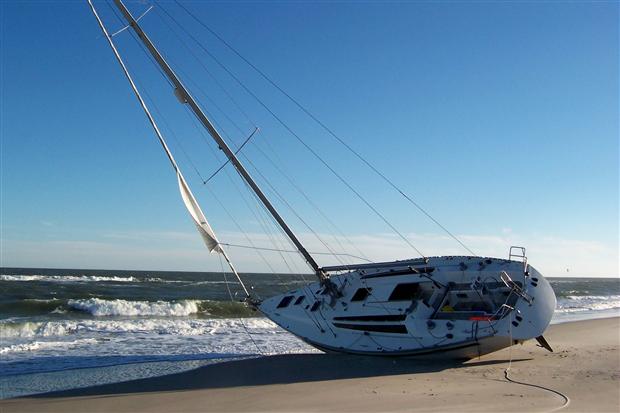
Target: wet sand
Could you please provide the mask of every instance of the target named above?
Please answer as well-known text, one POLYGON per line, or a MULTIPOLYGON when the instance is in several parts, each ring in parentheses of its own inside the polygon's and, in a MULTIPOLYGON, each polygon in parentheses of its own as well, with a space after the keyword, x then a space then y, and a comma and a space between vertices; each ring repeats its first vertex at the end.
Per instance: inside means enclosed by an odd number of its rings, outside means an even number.
POLYGON ((176 412, 317 411, 376 412, 416 411, 433 412, 460 411, 490 412, 537 411, 550 412, 566 403, 562 396, 542 388, 512 383, 505 380, 504 371, 512 357, 510 377, 514 380, 546 387, 560 392, 571 399, 562 412, 620 412, 620 317, 552 325, 545 335, 555 352, 551 354, 532 341, 463 363, 452 361, 433 361, 414 359, 371 358, 325 354, 282 355, 227 362, 173 375, 0 401, 0 412, 176 412))

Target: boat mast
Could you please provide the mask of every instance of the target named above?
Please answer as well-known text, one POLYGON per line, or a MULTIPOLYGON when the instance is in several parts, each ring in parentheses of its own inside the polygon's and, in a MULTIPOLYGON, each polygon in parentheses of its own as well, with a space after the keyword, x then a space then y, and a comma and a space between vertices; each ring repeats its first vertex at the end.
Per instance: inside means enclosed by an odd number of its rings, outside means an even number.
MULTIPOLYGON (((140 104, 157 136, 171 164, 177 175, 181 192, 184 202, 197 226, 199 227, 199 231, 204 240, 204 234, 205 230, 203 226, 207 225, 208 230, 211 231, 202 212, 186 182, 165 140, 131 76, 114 43, 98 14, 91 0, 88 0, 89 5, 102 31, 113 51, 115 56, 131 86, 140 104), (196 205, 192 207, 193 213, 187 202, 186 197, 191 199, 196 205), (199 225, 197 219, 204 220, 199 225), (199 213, 200 217, 194 216, 199 213)), ((214 233, 209 234, 216 243, 214 248, 217 248, 217 252, 221 253, 225 260, 236 277, 248 298, 250 294, 227 254, 215 237, 214 233)))
POLYGON ((135 32, 175 87, 174 93, 182 104, 188 104, 192 111, 233 165, 238 172, 247 183, 283 230, 316 274, 320 281, 325 281, 327 276, 289 227, 236 156, 194 99, 175 73, 162 56, 142 29, 121 0, 114 0, 114 2, 121 12, 131 27, 135 32))

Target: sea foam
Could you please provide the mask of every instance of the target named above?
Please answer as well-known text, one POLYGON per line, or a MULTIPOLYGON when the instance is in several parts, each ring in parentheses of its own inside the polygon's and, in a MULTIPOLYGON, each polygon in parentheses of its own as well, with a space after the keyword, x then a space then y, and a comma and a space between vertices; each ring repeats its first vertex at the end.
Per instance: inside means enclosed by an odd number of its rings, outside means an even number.
POLYGON ((96 333, 107 333, 120 334, 124 333, 187 336, 220 335, 225 334, 243 333, 246 328, 261 334, 272 334, 279 329, 274 323, 265 318, 227 319, 185 319, 147 318, 145 319, 132 319, 68 320, 33 322, 21 322, 17 320, 4 321, 0 323, 0 336, 3 340, 12 339, 55 337, 77 334, 96 333))
POLYGON ((569 295, 567 296, 558 298, 558 305, 556 311, 558 313, 567 313, 591 311, 600 311, 616 309, 620 309, 620 295, 569 295))
POLYGON ((16 344, 11 345, 4 347, 0 347, 0 354, 16 353, 25 352, 30 352, 44 349, 65 348, 81 344, 93 344, 98 341, 94 338, 89 338, 85 339, 80 339, 72 341, 38 341, 16 344))
POLYGON ((193 300, 186 300, 175 302, 158 301, 154 302, 146 301, 129 301, 120 299, 112 300, 107 300, 95 298, 89 299, 68 300, 67 304, 71 308, 89 313, 95 316, 186 316, 200 312, 198 306, 199 301, 193 300))
POLYGON ((31 281, 44 282, 139 282, 140 280, 132 276, 127 277, 113 276, 97 276, 83 275, 79 276, 59 275, 22 275, 0 274, 0 281, 33 282, 31 281))

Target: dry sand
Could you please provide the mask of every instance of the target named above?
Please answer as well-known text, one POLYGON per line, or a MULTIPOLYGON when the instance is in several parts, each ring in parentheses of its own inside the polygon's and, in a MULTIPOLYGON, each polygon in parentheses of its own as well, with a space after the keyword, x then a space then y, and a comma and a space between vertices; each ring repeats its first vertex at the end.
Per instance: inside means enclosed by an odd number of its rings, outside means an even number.
MULTIPOLYGON (((507 382, 503 377, 512 351, 507 349, 465 363, 428 361, 411 359, 368 358, 321 354, 285 355, 222 363, 179 374, 25 398, 0 401, 0 412, 169 412, 314 411, 381 412, 404 411, 455 412, 469 411, 482 412, 551 412, 565 404, 562 397, 544 389, 507 382)), ((550 353, 530 342, 512 348, 513 363, 510 375, 512 379, 543 386, 559 391, 570 398, 570 404, 562 412, 620 412, 620 318, 610 318, 553 325, 545 335, 556 352, 550 353)))

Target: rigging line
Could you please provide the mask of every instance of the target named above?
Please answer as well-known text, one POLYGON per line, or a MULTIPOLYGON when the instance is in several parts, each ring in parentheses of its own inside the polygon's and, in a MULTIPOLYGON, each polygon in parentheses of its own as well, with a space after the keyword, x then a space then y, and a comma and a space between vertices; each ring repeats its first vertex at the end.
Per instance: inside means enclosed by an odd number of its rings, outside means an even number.
POLYGON ((327 250, 331 252, 341 265, 347 266, 335 253, 332 248, 328 245, 326 241, 321 238, 318 234, 297 212, 290 204, 277 190, 258 169, 250 159, 244 154, 242 154, 245 160, 255 169, 258 174, 268 186, 275 194, 311 232, 327 250))
POLYGON ((223 69, 251 96, 279 123, 294 137, 316 158, 369 208, 395 233, 408 245, 421 256, 425 258, 425 255, 418 249, 399 231, 385 217, 350 184, 295 132, 279 117, 253 92, 235 75, 198 40, 181 25, 174 17, 170 16, 173 21, 208 55, 223 69))
MULTIPOLYGON (((226 287, 228 291, 231 302, 236 302, 233 298, 233 296, 228 283, 226 273, 224 269, 224 267, 221 256, 218 256, 219 258, 221 270, 224 278, 226 287)), ((240 316, 239 315, 238 319, 248 336, 255 346, 259 354, 263 355, 263 353, 255 340, 248 330, 240 316)))
MULTIPOLYGON (((336 224, 335 224, 305 192, 304 190, 295 183, 294 179, 284 172, 277 164, 284 164, 274 148, 273 148, 268 139, 263 139, 262 141, 275 157, 276 161, 270 158, 263 150, 257 142, 253 142, 255 148, 257 148, 270 163, 301 193, 304 197, 335 230, 355 249, 360 256, 367 258, 365 254, 358 248, 356 244, 352 242, 336 224)), ((335 237, 343 250, 346 250, 337 237, 335 237)))
MULTIPOLYGON (((280 227, 273 222, 256 215, 238 187, 234 182, 228 171, 225 171, 230 182, 234 184, 237 191, 262 227, 271 242, 274 246, 278 246, 277 238, 265 223, 269 222, 283 233, 280 227)), ((186 112, 190 118, 194 126, 202 137, 216 160, 218 160, 216 153, 209 144, 210 140, 206 137, 204 129, 197 125, 196 121, 186 107, 186 112)), ((231 119, 227 115, 216 103, 212 101, 206 93, 197 84, 190 75, 186 75, 189 81, 195 84, 207 99, 212 102, 217 109, 224 114, 231 123, 242 134, 244 133, 238 125, 231 119)), ((290 273, 300 274, 303 281, 307 282, 305 277, 297 265, 297 262, 293 260, 292 263, 296 268, 295 272, 284 255, 281 252, 279 255, 290 273)), ((216 125, 226 136, 230 141, 230 137, 224 128, 215 120, 208 111, 206 112, 213 118, 216 125)), ((255 201, 259 205, 258 211, 265 213, 264 207, 260 201, 254 197, 255 201)), ((242 180, 252 195, 253 193, 250 187, 242 180)), ((272 218, 271 215, 267 214, 268 218, 272 218)), ((292 245, 289 240, 289 245, 292 245)))
MULTIPOLYGON (((142 87, 144 93, 151 103, 157 115, 163 120, 164 124, 173 137, 185 157, 191 165, 203 184, 205 180, 197 167, 187 153, 176 133, 173 128, 171 128, 166 118, 159 109, 155 101, 144 87, 142 87)), ((241 232, 243 233, 246 239, 252 244, 252 242, 247 235, 232 216, 212 190, 208 189, 212 195, 241 232)), ((143 44, 136 38, 134 33, 130 32, 134 41, 138 44, 144 53, 149 59, 153 65, 157 68, 164 78, 168 80, 161 69, 156 63, 153 58, 146 50, 143 44)), ((272 271, 275 272, 269 263, 260 252, 257 251, 258 254, 272 271)), ((142 86, 140 81, 138 79, 137 83, 142 86)), ((112 8, 116 13, 118 13, 116 9, 112 8)), ((118 14, 116 16, 119 20, 120 18, 118 14)))
MULTIPOLYGON (((342 266, 347 267, 347 263, 346 265, 339 256, 335 255, 335 253, 327 243, 309 226, 306 222, 278 192, 264 176, 254 165, 248 157, 244 155, 244 157, 248 162, 256 171, 260 175, 270 188, 275 194, 293 213, 311 232, 319 241, 331 254, 342 266)), ((341 287, 343 287, 342 282, 341 283, 341 287)), ((305 281, 305 277, 302 277, 305 281)))
MULTIPOLYGON (((253 142, 255 147, 270 163, 304 198, 319 214, 324 220, 351 245, 355 248, 360 255, 365 256, 344 233, 321 209, 292 178, 283 171, 273 159, 271 159, 259 145, 253 142)), ((342 250, 347 250, 336 235, 334 238, 342 250)), ((272 151, 277 156, 273 148, 272 151)), ((365 260, 371 262, 366 257, 365 260)), ((267 145, 271 148, 269 144, 267 145)))
POLYGON ((156 14, 160 19, 186 48, 199 64, 213 80, 224 93, 233 104, 252 126, 256 128, 257 126, 256 124, 250 117, 242 108, 233 97, 227 90, 218 80, 216 76, 212 73, 204 63, 193 51, 185 42, 176 32, 173 28, 159 13, 160 8, 170 19, 174 21, 174 19, 162 5, 156 2, 158 7, 156 10, 156 14))
MULTIPOLYGON (((118 62, 136 97, 155 133, 172 166, 176 173, 179 183, 185 185, 185 193, 193 199, 194 203, 193 195, 189 189, 181 171, 174 158, 156 122, 132 78, 114 42, 110 36, 103 22, 99 16, 91 0, 88 0, 89 6, 101 29, 118 62)), ((219 247, 217 250, 225 259, 248 297, 250 296, 242 281, 228 257, 224 248, 219 247)), ((216 248, 218 243, 217 238, 213 238, 216 248)), ((200 224, 206 224, 205 221, 200 224)))
MULTIPOLYGON (((188 81, 188 84, 192 84, 194 89, 201 93, 205 97, 209 103, 215 107, 226 119, 230 123, 237 129, 242 136, 246 136, 247 132, 241 129, 238 125, 228 114, 225 110, 224 110, 211 98, 209 96, 200 85, 198 82, 194 81, 192 77, 188 73, 181 69, 177 67, 177 71, 181 73, 188 81)), ((256 129, 261 129, 256 126, 252 125, 256 129)), ((230 137, 227 133, 226 137, 230 139, 230 137)))
MULTIPOLYGON (((228 160, 224 163, 214 172, 205 180, 203 180, 203 185, 205 185, 214 177, 227 165, 231 162, 228 160)), ((238 148, 234 153, 237 155, 255 134, 259 129, 258 126, 245 140, 238 148)))
MULTIPOLYGON (((276 242, 265 221, 260 215, 257 215, 255 209, 262 212, 261 208, 253 208, 246 198, 244 193, 240 190, 237 184, 233 179, 228 171, 226 169, 224 172, 246 206, 261 226, 265 232, 270 241, 275 246, 279 245, 276 242)), ((202 137, 211 153, 218 162, 220 161, 216 153, 209 143, 210 142, 205 135, 204 129, 199 127, 196 120, 192 115, 187 107, 188 106, 183 106, 187 115, 188 115, 194 127, 197 131, 198 135, 202 137)), ((289 264, 284 255, 280 253, 281 258, 285 265, 291 273, 295 273, 289 264)))
MULTIPOLYGON (((149 12, 155 6, 151 5, 150 7, 134 20, 137 22, 149 12)), ((119 34, 124 31, 130 27, 130 25, 126 25, 126 26, 122 28, 114 33, 113 33, 109 36, 113 37, 119 34)))
MULTIPOLYGON (((165 117, 161 113, 153 101, 153 105, 156 112, 164 122, 164 123, 171 133, 185 157, 190 163, 194 168, 197 174, 201 181, 205 181, 204 180, 199 171, 195 166, 193 162, 181 144, 181 143, 173 129, 171 129, 165 117)), ((235 219, 212 189, 207 188, 210 194, 216 201, 235 225, 239 231, 243 234, 244 238, 252 245, 254 245, 252 241, 246 233, 235 219)), ((275 273, 274 269, 265 257, 259 252, 261 251, 256 251, 259 256, 268 267, 275 273)), ((149 94, 145 91, 147 97, 152 101, 152 99, 149 94)))
MULTIPOLYGON (((268 239, 275 248, 288 269, 290 274, 296 274, 300 275, 305 284, 308 282, 302 271, 299 267, 296 259, 291 260, 287 259, 281 251, 280 245, 286 245, 287 240, 289 247, 295 248, 295 246, 286 235, 283 230, 279 227, 272 216, 271 216, 255 194, 251 191, 248 184, 242 181, 245 185, 252 197, 254 201, 255 208, 258 213, 258 221, 263 229, 268 239)), ((296 249, 297 257, 303 259, 303 256, 296 249)), ((284 285, 289 285, 292 283, 283 282, 284 285)), ((282 278, 278 277, 281 282, 282 282, 282 278)))
POLYGON ((180 173, 178 166, 163 137, 156 123, 131 76, 112 39, 109 35, 102 21, 98 15, 91 0, 88 0, 90 7, 98 22, 100 27, 114 54, 116 59, 120 65, 123 72, 130 84, 131 88, 138 100, 140 105, 145 113, 149 122, 153 128, 160 144, 164 150, 172 166, 176 173, 180 173))
MULTIPOLYGON (((316 328, 320 331, 324 331, 319 322, 317 317, 311 312, 309 312, 306 308, 306 306, 302 306, 303 310, 306 315, 313 323, 316 328)), ((305 286, 301 288, 303 292, 305 290, 308 289, 316 302, 316 297, 309 287, 305 286)))
MULTIPOLYGON (((289 247, 295 247, 289 239, 284 234, 280 227, 276 225, 275 219, 267 212, 260 201, 254 193, 250 192, 251 195, 256 205, 256 208, 259 213, 261 226, 262 226, 273 245, 276 246, 288 243, 289 247), (279 233, 279 236, 275 235, 279 233)), ((291 261, 296 270, 295 272, 294 272, 283 254, 279 254, 291 272, 292 273, 302 273, 299 268, 295 260, 291 261)), ((297 255, 302 259, 301 254, 297 255)), ((246 183, 246 188, 250 189, 246 183)), ((305 277, 301 277, 305 280, 305 277)))
POLYGON ((171 128, 166 118, 160 110, 154 100, 139 80, 137 83, 142 89, 142 93, 144 93, 151 105, 155 111, 156 115, 162 120, 167 130, 173 138, 179 148, 184 156, 190 164, 202 182, 203 178, 199 170, 195 164, 189 156, 173 128, 171 128))
MULTIPOLYGON (((277 239, 270 228, 268 223, 273 221, 266 220, 260 213, 265 213, 262 203, 254 197, 254 202, 258 205, 253 208, 251 204, 246 198, 244 193, 239 188, 237 184, 233 179, 228 170, 224 170, 227 177, 247 207, 261 226, 263 230, 272 244, 277 247, 278 245, 277 239), (257 216, 255 209, 259 212, 257 216)), ((198 135, 202 137, 215 159, 219 161, 216 153, 209 143, 211 142, 206 138, 204 129, 199 127, 194 117, 192 116, 187 107, 185 107, 187 115, 190 117, 192 123, 198 132, 198 135)), ((293 269, 284 255, 281 252, 279 255, 290 273, 300 273, 299 269, 293 260, 293 263, 298 271, 293 271, 293 269)), ((242 181, 248 189, 250 189, 243 179, 242 181)), ((250 194, 254 194, 251 190, 250 194)), ((268 213, 267 217, 271 217, 268 213)), ((302 277, 305 282, 305 277, 302 277)), ((276 228, 280 228, 277 225, 276 228)))
MULTIPOLYGON (((228 216, 233 222, 237 228, 243 235, 246 240, 254 247, 254 244, 251 239, 247 234, 242 228, 238 222, 232 215, 217 196, 213 190, 207 187, 207 189, 211 195, 225 212, 228 216)), ((267 259, 257 250, 257 254, 272 272, 275 273, 275 269, 271 265, 267 259)))
MULTIPOLYGON (((204 179, 196 166, 185 150, 175 131, 170 126, 165 116, 164 117, 154 100, 145 88, 143 87, 143 92, 151 103, 156 112, 163 121, 164 124, 171 134, 185 157, 192 166, 199 178, 204 182, 204 179)), ((249 243, 253 245, 251 240, 243 230, 238 223, 215 194, 213 191, 207 188, 210 191, 211 195, 218 203, 244 236, 249 243)), ((256 251, 259 256, 271 270, 275 273, 274 269, 262 254, 258 251, 256 251)), ((139 44, 141 44, 135 37, 134 40, 139 44)), ((141 85, 140 81, 136 82, 141 85)), ((148 52, 146 56, 150 56, 148 52)), ((143 49, 145 53, 147 52, 143 49)), ((151 62, 153 62, 151 57, 151 62)))
MULTIPOLYGON (((214 101, 207 94, 192 77, 185 73, 185 77, 196 86, 196 87, 217 110, 224 115, 229 122, 244 136, 245 133, 234 120, 230 118, 226 112, 214 101)), ((257 147, 274 167, 288 180, 325 219, 335 227, 338 232, 342 233, 334 223, 326 217, 326 216, 294 182, 278 168, 276 164, 258 147, 257 147)), ((172 27, 164 20, 159 16, 162 20, 199 62, 209 74, 208 70, 202 62, 191 50, 176 33, 172 27)), ((245 145, 260 128, 256 127, 252 133, 239 147, 235 152, 237 155, 245 145)), ((210 180, 223 168, 231 161, 228 160, 207 179, 202 181, 204 185, 210 180)), ((229 135, 221 125, 217 127, 230 139, 229 135)), ((342 249, 345 249, 336 236, 335 238, 342 249)), ((361 251, 357 250, 361 255, 365 255, 361 251)), ((164 9, 163 11, 171 17, 164 9)))
POLYGON ((309 254, 282 217, 280 215, 238 159, 232 152, 224 139, 220 134, 212 123, 198 105, 189 92, 172 69, 166 62, 151 41, 138 24, 136 24, 131 14, 121 0, 115 0, 116 4, 128 21, 139 35, 141 39, 167 74, 177 87, 175 93, 181 103, 187 103, 205 128, 235 166, 238 171, 248 183, 276 220, 300 251, 309 267, 313 269, 316 276, 322 283, 332 286, 323 271, 313 257, 309 254))
MULTIPOLYGON (((153 58, 145 49, 141 42, 139 42, 134 33, 130 32, 132 37, 140 46, 140 47, 157 69, 162 76, 168 83, 172 85, 169 79, 165 75, 159 66, 154 62, 153 58)), ((174 130, 170 128, 165 117, 163 119, 168 128, 172 133, 184 154, 189 161, 192 165, 198 176, 203 180, 202 176, 185 151, 178 138, 174 132, 174 130)), ((121 21, 118 11, 114 8, 108 3, 106 3, 112 10, 116 18, 121 21)), ((293 271, 283 257, 287 266, 289 267, 289 271, 293 274, 293 271)), ((194 121, 194 126, 196 127, 194 118, 190 114, 190 118, 194 121)), ((146 93, 152 103, 154 103, 153 99, 146 93)), ((161 115, 157 107, 155 107, 156 111, 161 115)), ((267 261, 266 263, 271 269, 271 267, 267 261)), ((259 254, 263 260, 262 254, 259 254)), ((201 131, 203 129, 197 128, 201 131)), ((237 187, 237 191, 240 192, 238 189, 237 187)), ((301 276, 303 277, 305 281, 305 277, 301 276)))
MULTIPOLYGON (((297 266, 296 262, 294 260, 293 263, 297 269, 298 270, 294 272, 290 266, 288 264, 284 255, 281 255, 281 257, 291 272, 292 273, 301 273, 301 272, 297 266)), ((218 123, 214 118, 214 122, 216 125, 228 139, 232 141, 230 138, 229 134, 227 133, 225 128, 218 124, 218 123)), ((199 130, 201 135, 206 142, 210 142, 209 141, 205 135, 204 131, 202 128, 198 128, 194 120, 194 123, 195 127, 199 130)), ((258 200, 256 196, 254 196, 255 202, 263 209, 258 209, 264 213, 265 213, 265 208, 263 204, 258 200)), ((272 218, 272 220, 266 222, 271 222, 276 228, 280 229, 281 233, 284 233, 278 225, 274 222, 273 217, 269 214, 265 214, 269 217, 267 218, 272 218)), ((254 193, 249 186, 245 181, 246 180, 242 180, 242 181, 246 186, 251 194, 256 195, 254 193)), ((253 163, 252 165, 254 168, 263 178, 266 182, 266 179, 255 166, 253 163)), ((263 226, 263 228, 269 235, 269 232, 268 227, 263 226)), ((247 161, 251 163, 251 161, 248 157, 244 155, 244 157, 247 161)), ((210 112, 205 110, 210 117, 213 118, 213 117, 210 112)), ((207 145, 212 152, 214 152, 210 145, 207 145)), ((273 240, 272 239, 272 243, 277 246, 277 243, 273 240)), ((287 206, 292 209, 295 214, 295 212, 290 205, 287 206)), ((302 274, 303 281, 307 280, 305 279, 302 274)), ((285 239, 288 240, 288 236, 287 238, 285 233, 285 239)), ((293 245, 289 241, 289 245, 293 245)), ((232 179, 229 174, 229 179, 232 179)), ((319 241, 321 241, 322 243, 322 241, 319 237, 319 241)), ((311 227, 309 229, 312 231, 311 227)), ((330 248, 326 246, 326 248, 328 248, 329 249, 330 248)), ((267 182, 270 186, 269 182, 267 182)), ((339 263, 343 264, 342 262, 339 263)), ((306 226, 308 226, 307 223, 306 226)), ((190 116, 191 118, 191 113, 190 116)))
MULTIPOLYGON (((271 159, 258 147, 257 147, 274 167, 288 180, 319 212, 324 218, 334 226, 336 225, 326 217, 324 213, 319 209, 301 189, 292 182, 290 177, 283 173, 271 159)), ((243 131, 236 122, 229 117, 203 90, 200 87, 199 89, 203 94, 231 123, 241 134, 245 134, 243 131)), ((217 122, 213 116, 211 116, 218 127, 229 140, 234 143, 234 141, 224 127, 217 122)), ((237 155, 241 150, 257 131, 261 130, 257 127, 252 133, 238 148, 235 152, 237 155)), ((205 184, 211 179, 223 168, 229 163, 228 159, 224 164, 207 179, 207 180, 202 183, 205 184)), ((245 158, 262 177, 266 181, 267 181, 266 177, 262 174, 246 155, 244 155, 245 158)), ((316 232, 309 228, 318 239, 323 243, 325 242, 320 238, 316 232)), ((185 75, 192 83, 196 84, 189 75, 185 75)), ((340 244, 342 249, 345 249, 337 238, 336 237, 337 242, 340 244)), ((288 205, 289 208, 294 211, 292 206, 288 205)), ((269 184, 273 188, 273 185, 269 184)), ((296 216, 300 216, 295 213, 296 216)), ((339 263, 343 264, 345 263, 341 262, 339 263)), ((304 222, 307 227, 308 225, 304 222)))
MULTIPOLYGON (((257 145, 255 146, 261 153, 272 165, 276 169, 287 179, 292 186, 296 188, 318 213, 342 235, 350 244, 354 245, 342 232, 322 211, 309 197, 299 186, 295 184, 291 177, 284 173, 270 157, 257 145)), ((200 89, 205 96, 231 123, 243 136, 244 132, 234 120, 233 120, 213 101, 209 97, 202 89, 200 89)), ((334 236, 336 242, 340 245, 341 249, 345 250, 344 246, 336 236, 334 236)), ((238 153, 249 139, 248 138, 235 153, 238 153)), ((277 155, 270 145, 269 146, 276 157, 277 155)), ((356 248, 361 255, 365 255, 360 250, 356 248)))
MULTIPOLYGON (((293 250, 288 250, 278 249, 263 247, 257 247, 253 245, 251 246, 243 245, 239 244, 225 243, 222 242, 221 245, 232 247, 242 248, 249 249, 253 249, 271 251, 276 251, 290 253, 295 253, 299 251, 293 250)), ((351 254, 345 253, 320 252, 312 252, 312 254, 321 255, 331 255, 346 256, 362 260, 369 262, 373 262, 371 261, 351 254)))
MULTIPOLYGON (((211 105, 221 114, 222 114, 229 123, 238 131, 241 136, 246 136, 247 132, 242 129, 235 120, 231 118, 225 110, 213 99, 209 95, 200 85, 200 83, 195 81, 188 73, 180 69, 176 69, 181 72, 188 81, 209 103, 211 105)), ((207 111, 216 124, 216 125, 232 143, 236 144, 235 140, 232 140, 230 135, 209 111, 207 111)), ((253 122, 249 123, 255 128, 251 135, 253 135, 261 129, 253 122)), ((206 66, 203 66, 204 70, 211 75, 217 83, 217 79, 207 70, 206 66)), ((170 30, 174 32, 174 30, 169 26, 170 30)), ((191 51, 188 46, 184 46, 187 48, 191 51)), ((231 162, 228 159, 226 163, 231 162)), ((244 141, 241 146, 245 145, 244 141)), ((202 61, 198 61, 203 65, 202 61)), ((235 154, 238 153, 239 148, 235 154)), ((182 39, 179 40, 183 43, 182 39)))
MULTIPOLYGON (((147 89, 139 79, 135 79, 136 83, 141 87, 142 92, 150 103, 158 117, 163 121, 164 125, 173 138, 177 145, 202 182, 204 180, 199 170, 187 153, 178 136, 167 120, 167 119, 160 110, 155 100, 150 94, 147 89)), ((168 79, 163 73, 150 54, 145 49, 142 43, 136 38, 134 33, 130 32, 131 36, 134 41, 149 59, 152 64, 156 67, 161 75, 167 80, 168 79)), ((107 3, 114 13, 116 18, 120 21, 120 17, 117 10, 107 3)), ((126 63, 128 68, 132 65, 126 63)))
POLYGON ((402 190, 365 158, 311 112, 281 87, 261 70, 247 59, 213 30, 198 18, 177 0, 173 1, 180 7, 198 23, 207 30, 225 45, 229 49, 253 69, 269 83, 285 96, 293 103, 355 156, 366 165, 421 212, 469 252, 474 255, 477 255, 457 237, 432 216, 425 209, 402 190))
MULTIPOLYGON (((174 89, 174 84, 170 80, 165 74, 161 68, 155 61, 151 54, 147 52, 144 45, 137 39, 136 35, 133 31, 129 31, 130 34, 134 41, 139 44, 139 47, 151 62, 155 66, 157 70, 167 83, 174 89)), ((113 14, 119 22, 124 23, 125 21, 120 15, 118 10, 110 4, 110 0, 108 0, 104 3, 112 10, 113 14)))

